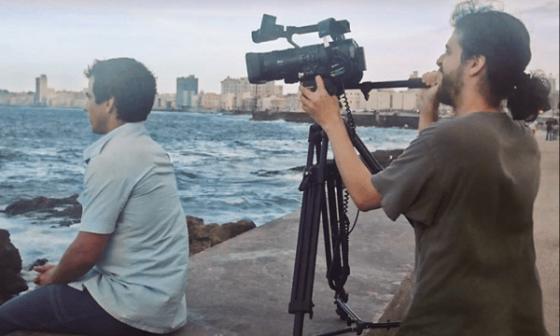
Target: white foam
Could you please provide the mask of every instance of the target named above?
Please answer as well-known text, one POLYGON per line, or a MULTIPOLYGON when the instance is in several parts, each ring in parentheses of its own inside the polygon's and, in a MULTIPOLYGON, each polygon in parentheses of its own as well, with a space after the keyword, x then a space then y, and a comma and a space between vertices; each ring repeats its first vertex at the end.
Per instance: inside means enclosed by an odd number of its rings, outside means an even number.
POLYGON ((46 223, 32 224, 30 219, 19 217, 7 217, 3 214, 0 214, 0 228, 10 231, 10 238, 12 242, 20 252, 24 266, 28 265, 40 258, 47 258, 49 262, 56 263, 61 257, 64 251, 74 238, 78 231, 78 225, 74 225, 67 227, 61 227, 51 228, 51 225, 46 223))

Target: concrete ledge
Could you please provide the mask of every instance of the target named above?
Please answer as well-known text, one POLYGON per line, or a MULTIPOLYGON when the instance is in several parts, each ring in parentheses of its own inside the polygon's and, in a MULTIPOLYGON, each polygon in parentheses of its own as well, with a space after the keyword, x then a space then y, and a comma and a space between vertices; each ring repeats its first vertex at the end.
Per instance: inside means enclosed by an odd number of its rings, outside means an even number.
MULTIPOLYGON (((178 335, 288 335, 292 334, 293 316, 287 313, 290 298, 292 277, 299 218, 298 212, 252 230, 196 255, 191 259, 188 291, 189 323, 178 335)), ((402 280, 412 269, 414 240, 412 230, 404 218, 392 223, 382 211, 360 214, 360 220, 350 239, 350 256, 351 274, 345 287, 350 294, 350 305, 363 319, 369 319, 372 314, 381 315, 385 307, 391 300, 402 280)), ((338 318, 334 311, 333 294, 325 281, 325 261, 321 238, 320 237, 313 299, 315 306, 313 320, 305 319, 304 334, 311 335, 345 328, 346 324, 338 318)), ((350 218, 354 217, 355 209, 350 209, 350 218)))
MULTIPOLYGON (((378 320, 378 322, 397 321, 402 321, 406 315, 411 302, 412 301, 413 273, 410 273, 405 277, 395 295, 391 301, 387 306, 382 316, 378 320)), ((373 330, 366 334, 368 336, 395 336, 399 328, 392 328, 390 329, 385 329, 373 330)))

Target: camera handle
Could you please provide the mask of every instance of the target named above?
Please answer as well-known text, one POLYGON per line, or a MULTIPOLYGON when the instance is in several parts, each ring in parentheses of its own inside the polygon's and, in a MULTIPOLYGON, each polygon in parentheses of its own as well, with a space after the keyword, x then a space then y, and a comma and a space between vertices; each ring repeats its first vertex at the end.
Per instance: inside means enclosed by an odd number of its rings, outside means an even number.
MULTIPOLYGON (((309 129, 307 161, 302 181, 298 189, 303 193, 293 277, 289 313, 294 314, 293 336, 302 336, 305 313, 313 317, 313 304, 312 299, 319 231, 322 222, 325 248, 326 276, 330 288, 335 291, 334 302, 338 316, 346 322, 349 328, 320 335, 324 336, 337 335, 354 331, 359 335, 366 329, 399 327, 400 322, 373 323, 363 321, 348 305, 348 293, 343 289, 350 272, 348 259, 349 235, 351 231, 347 214, 349 195, 345 192, 341 177, 333 160, 327 160, 328 146, 328 137, 318 124, 312 124, 309 129)), ((368 150, 356 133, 354 122, 344 93, 338 96, 346 111, 345 123, 352 142, 365 164, 372 173, 378 173, 383 167, 368 150)))
MULTIPOLYGON (((330 96, 331 95, 337 95, 337 96, 341 94, 340 89, 335 80, 335 79, 330 76, 326 75, 320 75, 323 80, 326 89, 330 96)), ((317 89, 314 75, 309 77, 304 77, 301 81, 302 85, 307 88, 313 91, 317 89)))

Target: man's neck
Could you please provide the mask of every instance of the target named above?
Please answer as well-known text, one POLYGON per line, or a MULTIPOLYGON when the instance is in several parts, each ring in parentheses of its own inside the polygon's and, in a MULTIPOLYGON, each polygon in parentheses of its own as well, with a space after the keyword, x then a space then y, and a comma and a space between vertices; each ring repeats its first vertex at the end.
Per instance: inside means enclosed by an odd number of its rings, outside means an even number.
POLYGON ((456 116, 461 117, 472 113, 481 112, 501 112, 500 106, 492 106, 492 104, 489 104, 486 98, 481 95, 476 89, 472 88, 462 90, 461 94, 458 98, 456 103, 455 112, 456 116))
POLYGON ((125 122, 117 119, 111 119, 111 120, 108 125, 106 134, 117 128, 125 124, 125 122))

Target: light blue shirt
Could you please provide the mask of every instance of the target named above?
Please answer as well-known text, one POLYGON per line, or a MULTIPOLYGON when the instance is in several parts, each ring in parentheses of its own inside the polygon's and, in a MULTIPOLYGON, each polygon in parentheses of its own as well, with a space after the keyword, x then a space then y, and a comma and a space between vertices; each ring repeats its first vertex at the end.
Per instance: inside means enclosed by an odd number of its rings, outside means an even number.
POLYGON ((84 182, 84 190, 78 199, 83 207, 80 231, 112 235, 103 255, 91 271, 78 281, 71 283, 72 287, 80 289, 85 287, 100 306, 115 318, 136 328, 156 333, 167 333, 186 324, 186 306, 185 291, 187 282, 188 234, 185 218, 178 195, 174 170, 168 155, 148 134, 143 122, 125 124, 113 130, 98 140, 84 151, 84 160, 87 164, 84 182))

